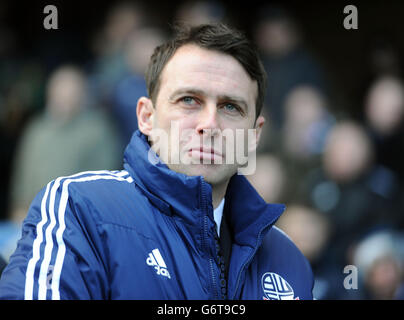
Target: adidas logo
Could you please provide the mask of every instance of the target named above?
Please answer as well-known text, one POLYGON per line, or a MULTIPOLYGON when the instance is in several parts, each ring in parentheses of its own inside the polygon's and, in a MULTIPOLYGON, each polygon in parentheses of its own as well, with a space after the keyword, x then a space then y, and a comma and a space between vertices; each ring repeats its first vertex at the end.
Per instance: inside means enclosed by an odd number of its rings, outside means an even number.
POLYGON ((169 272, 163 258, 160 253, 159 249, 156 248, 151 252, 146 260, 147 265, 152 266, 156 269, 156 271, 157 275, 161 275, 171 279, 169 272))

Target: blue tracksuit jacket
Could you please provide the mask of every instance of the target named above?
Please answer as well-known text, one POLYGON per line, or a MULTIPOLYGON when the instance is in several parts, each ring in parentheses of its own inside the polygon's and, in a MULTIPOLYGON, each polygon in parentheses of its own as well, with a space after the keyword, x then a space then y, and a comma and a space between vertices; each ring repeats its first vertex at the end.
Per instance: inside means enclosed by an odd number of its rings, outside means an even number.
MULTIPOLYGON (((200 176, 191 177, 171 171, 165 164, 148 162, 149 145, 145 136, 136 131, 125 152, 124 163, 125 170, 85 172, 67 177, 59 177, 42 189, 33 201, 23 225, 22 236, 14 253, 0 280, 0 298, 6 299, 220 299, 220 265, 217 260, 214 234, 216 230, 211 199, 211 186, 200 176)), ((227 217, 229 227, 232 232, 232 248, 228 276, 228 299, 312 299, 313 276, 309 263, 287 236, 273 225, 284 210, 284 205, 265 203, 243 176, 235 175, 231 179, 225 197, 224 213, 227 217)))

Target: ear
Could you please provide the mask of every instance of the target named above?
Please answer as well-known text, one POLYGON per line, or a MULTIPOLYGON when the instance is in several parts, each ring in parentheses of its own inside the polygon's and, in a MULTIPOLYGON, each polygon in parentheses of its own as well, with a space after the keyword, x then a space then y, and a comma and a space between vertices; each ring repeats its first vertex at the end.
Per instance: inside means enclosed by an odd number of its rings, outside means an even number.
POLYGON ((263 116, 259 116, 255 122, 254 131, 252 132, 248 131, 248 152, 250 153, 254 152, 255 153, 257 149, 259 141, 261 137, 262 128, 265 122, 265 118, 263 116))
POLYGON ((145 97, 140 97, 137 104, 136 115, 137 113, 138 126, 139 130, 144 134, 148 136, 150 136, 151 132, 153 128, 154 109, 152 101, 149 98, 145 97))
POLYGON ((256 135, 257 147, 261 136, 262 128, 265 122, 265 118, 261 115, 256 119, 255 126, 256 131, 256 135))

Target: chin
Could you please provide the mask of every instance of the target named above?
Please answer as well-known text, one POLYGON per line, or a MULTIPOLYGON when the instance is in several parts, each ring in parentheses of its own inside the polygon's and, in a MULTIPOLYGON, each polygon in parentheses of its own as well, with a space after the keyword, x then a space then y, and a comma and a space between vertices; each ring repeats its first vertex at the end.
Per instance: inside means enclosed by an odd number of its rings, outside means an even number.
POLYGON ((197 165, 189 165, 173 167, 171 169, 174 171, 179 172, 185 174, 189 176, 203 176, 204 180, 208 183, 214 185, 223 183, 228 181, 237 171, 237 167, 223 165, 205 164, 207 165, 199 164, 197 165))

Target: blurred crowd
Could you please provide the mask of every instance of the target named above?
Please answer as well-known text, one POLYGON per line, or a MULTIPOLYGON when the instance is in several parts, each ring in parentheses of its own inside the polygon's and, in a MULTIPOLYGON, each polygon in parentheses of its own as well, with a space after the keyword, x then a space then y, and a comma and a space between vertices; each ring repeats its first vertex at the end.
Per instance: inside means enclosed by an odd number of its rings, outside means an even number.
MULTIPOLYGON (((398 53, 391 47, 378 47, 367 54, 372 55, 372 76, 368 83, 358 113, 349 113, 333 103, 333 89, 327 81, 326 70, 305 45, 304 29, 288 11, 281 7, 267 6, 259 9, 252 30, 252 38, 256 42, 269 77, 267 98, 263 112, 267 122, 258 154, 256 174, 247 177, 267 202, 281 202, 287 204, 287 210, 277 223, 292 239, 310 261, 315 275, 314 296, 318 299, 404 299, 404 223, 404 152, 404 82, 398 53), (344 288, 345 265, 354 265, 358 270, 358 289, 344 288)), ((20 225, 32 200, 39 190, 54 178, 88 170, 121 169, 123 152, 133 132, 137 129, 136 108, 137 98, 147 95, 143 72, 153 49, 170 36, 169 20, 162 29, 161 24, 151 24, 147 11, 139 3, 123 2, 111 6, 89 45, 93 57, 83 65, 68 63, 44 65, 33 58, 16 60, 9 56, 6 28, 0 29, 3 41, 0 51, 0 142, 1 146, 0 223, 0 256, 6 263, 20 236, 20 225)), ((216 1, 185 2, 176 8, 173 20, 195 24, 218 21, 229 22, 227 8, 216 1)))

